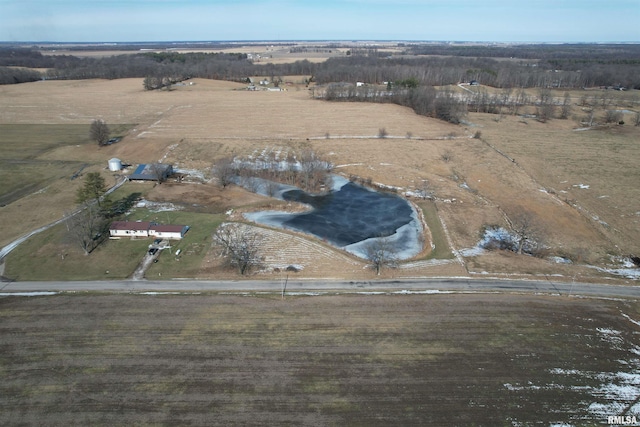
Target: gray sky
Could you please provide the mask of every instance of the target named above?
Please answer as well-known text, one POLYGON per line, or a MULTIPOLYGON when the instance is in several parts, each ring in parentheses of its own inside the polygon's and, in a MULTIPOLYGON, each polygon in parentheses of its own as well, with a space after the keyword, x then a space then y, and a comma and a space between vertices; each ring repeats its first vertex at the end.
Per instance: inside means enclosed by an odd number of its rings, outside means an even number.
POLYGON ((274 0, 0 0, 0 41, 118 42, 131 41, 300 40, 415 40, 470 41, 558 42, 640 42, 640 0, 392 0, 316 0, 312 1, 274 0))

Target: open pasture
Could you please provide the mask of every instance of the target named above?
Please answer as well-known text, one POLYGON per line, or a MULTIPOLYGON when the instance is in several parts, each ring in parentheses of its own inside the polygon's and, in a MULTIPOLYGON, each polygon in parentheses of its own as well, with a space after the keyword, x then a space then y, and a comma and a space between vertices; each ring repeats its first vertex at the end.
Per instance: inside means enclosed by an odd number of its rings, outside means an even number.
POLYGON ((88 143, 88 125, 31 125, 1 124, 0 129, 0 192, 0 205, 7 205, 31 193, 47 186, 53 181, 66 177, 70 177, 82 167, 83 162, 73 159, 51 161, 40 158, 46 153, 63 146, 76 146, 88 143))
POLYGON ((40 424, 57 425, 363 425, 602 425, 610 415, 640 415, 638 366, 640 312, 638 302, 513 295, 328 295, 316 297, 268 295, 246 296, 205 294, 61 295, 46 297, 0 297, 0 333, 4 339, 0 359, 4 378, 0 385, 0 422, 4 425, 40 424))
MULTIPOLYGON (((626 125, 579 132, 580 120, 552 120, 546 124, 514 117, 471 113, 465 125, 454 125, 414 114, 410 109, 394 105, 362 103, 332 103, 312 99, 308 90, 296 85, 283 92, 250 92, 243 84, 196 79, 169 91, 143 91, 141 78, 120 80, 46 81, 0 88, 0 124, 44 125, 48 124, 87 126, 94 118, 102 118, 109 124, 136 123, 122 127, 123 141, 106 148, 88 144, 57 146, 40 154, 38 160, 84 162, 89 170, 102 170, 110 185, 118 177, 106 171, 107 160, 115 156, 130 164, 158 161, 172 163, 178 168, 199 169, 208 180, 211 167, 217 159, 229 156, 248 158, 268 153, 291 157, 310 147, 335 164, 337 173, 357 176, 407 192, 422 187, 425 180, 435 195, 438 213, 454 250, 474 247, 484 226, 494 224, 505 226, 519 209, 533 213, 544 231, 544 240, 554 253, 580 262, 607 263, 611 255, 626 255, 640 252, 637 204, 640 196, 633 184, 638 172, 632 161, 637 158, 640 128, 626 125), (482 138, 472 138, 479 129, 482 138)), ((46 186, 46 191, 34 193, 2 208, 5 219, 3 242, 7 242, 71 210, 77 185, 62 177, 46 186)), ((486 271, 499 272, 505 264, 480 254, 471 260, 471 273, 486 271)), ((531 273, 566 269, 543 261, 531 260, 531 273)), ((197 183, 183 186, 186 193, 197 183)), ((160 190, 155 196, 167 200, 160 190)), ((182 195, 172 192, 178 203, 182 195)))

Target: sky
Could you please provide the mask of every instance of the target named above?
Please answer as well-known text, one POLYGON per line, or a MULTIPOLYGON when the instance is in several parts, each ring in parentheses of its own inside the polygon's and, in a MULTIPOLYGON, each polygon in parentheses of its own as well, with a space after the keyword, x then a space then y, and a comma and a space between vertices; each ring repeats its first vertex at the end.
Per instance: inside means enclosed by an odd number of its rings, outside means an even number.
POLYGON ((283 41, 288 40, 364 40, 518 42, 640 42, 640 0, 314 0, 34 0, 0 0, 0 41, 85 42, 202 41, 253 40, 283 41))

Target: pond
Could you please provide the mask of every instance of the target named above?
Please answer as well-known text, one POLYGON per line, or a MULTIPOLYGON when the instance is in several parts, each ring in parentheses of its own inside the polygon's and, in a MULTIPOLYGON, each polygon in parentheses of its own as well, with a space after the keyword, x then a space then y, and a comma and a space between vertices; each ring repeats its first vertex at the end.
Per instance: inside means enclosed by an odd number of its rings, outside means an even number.
POLYGON ((258 212, 246 214, 246 218, 258 223, 275 227, 295 230, 311 234, 335 246, 346 250, 360 257, 365 257, 365 246, 374 239, 383 237, 388 239, 393 251, 398 259, 408 259, 418 254, 422 248, 422 226, 413 207, 404 199, 394 194, 381 193, 366 188, 338 176, 333 176, 332 190, 325 194, 313 195, 291 186, 282 186, 276 193, 277 198, 307 204, 311 209, 307 212, 292 214, 274 211, 258 212))

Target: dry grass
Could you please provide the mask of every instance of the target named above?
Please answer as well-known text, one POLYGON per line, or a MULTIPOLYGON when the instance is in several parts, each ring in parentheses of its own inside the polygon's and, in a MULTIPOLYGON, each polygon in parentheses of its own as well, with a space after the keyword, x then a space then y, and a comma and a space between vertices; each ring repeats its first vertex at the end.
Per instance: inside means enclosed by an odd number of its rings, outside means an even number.
MULTIPOLYGON (((86 125, 98 117, 109 123, 135 123, 122 142, 102 149, 90 144, 59 147, 36 156, 36 160, 53 162, 70 159, 89 163, 87 171, 102 170, 109 183, 115 181, 105 169, 108 158, 117 157, 131 164, 161 160, 186 168, 197 168, 207 172, 215 160, 224 156, 259 156, 268 151, 284 156, 310 147, 336 163, 338 172, 408 189, 419 187, 427 179, 438 198, 438 212, 455 250, 475 245, 482 226, 489 224, 506 225, 506 219, 522 208, 535 213, 552 247, 567 256, 602 262, 610 254, 640 253, 637 176, 633 160, 639 158, 637 141, 640 129, 628 126, 578 132, 576 122, 555 120, 545 124, 506 116, 498 122, 493 115, 471 114, 469 119, 474 125, 458 126, 415 115, 411 110, 393 105, 353 103, 330 103, 311 99, 304 87, 294 86, 285 92, 248 92, 240 84, 196 79, 193 85, 179 86, 171 91, 144 92, 140 78, 111 81, 50 81, 0 87, 0 124, 59 124, 86 125), (376 137, 382 127, 389 133, 387 138, 376 137), (479 129, 483 140, 470 138, 479 129), (589 190, 573 186, 587 183, 589 190)), ((3 207, 2 245, 36 227, 58 218, 73 206, 76 183, 58 179, 44 190, 3 207)), ((233 206, 233 200, 222 201, 224 194, 184 185, 184 194, 155 192, 153 196, 159 199, 190 197, 187 193, 200 192, 192 198, 233 206)), ((500 271, 502 263, 492 263, 488 257, 482 268, 500 271)))

